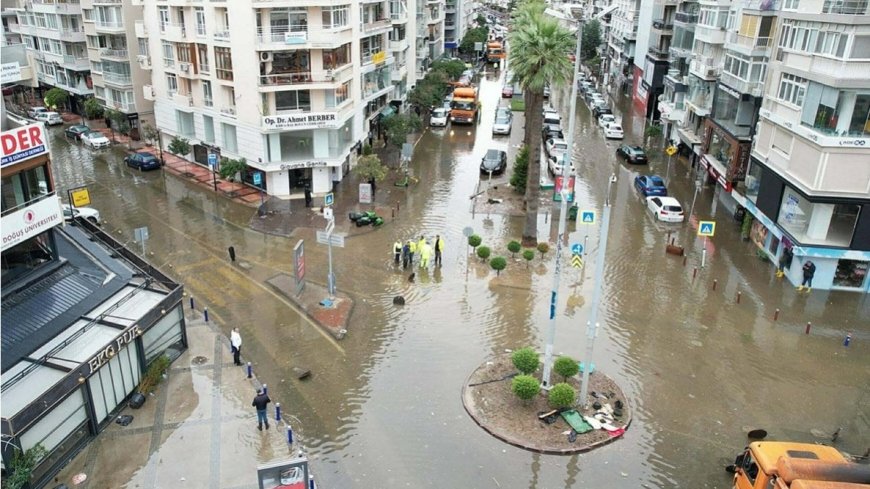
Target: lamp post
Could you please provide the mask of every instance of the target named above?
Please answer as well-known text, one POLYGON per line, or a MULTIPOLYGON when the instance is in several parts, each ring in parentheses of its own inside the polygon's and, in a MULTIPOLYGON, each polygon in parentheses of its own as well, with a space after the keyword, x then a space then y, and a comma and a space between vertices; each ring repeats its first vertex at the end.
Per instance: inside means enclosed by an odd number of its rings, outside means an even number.
POLYGON ((562 244, 565 234, 568 209, 568 183, 571 164, 576 115, 576 110, 578 90, 578 74, 581 64, 582 30, 582 23, 578 22, 576 50, 574 71, 572 80, 568 132, 566 139, 567 148, 562 157, 562 166, 561 171, 562 183, 560 195, 560 208, 555 256, 555 262, 553 286, 550 299, 549 317, 550 323, 545 350, 544 369, 542 377, 542 386, 546 389, 551 387, 550 380, 552 365, 553 347, 555 338, 556 326, 555 314, 561 271, 561 258, 562 244))

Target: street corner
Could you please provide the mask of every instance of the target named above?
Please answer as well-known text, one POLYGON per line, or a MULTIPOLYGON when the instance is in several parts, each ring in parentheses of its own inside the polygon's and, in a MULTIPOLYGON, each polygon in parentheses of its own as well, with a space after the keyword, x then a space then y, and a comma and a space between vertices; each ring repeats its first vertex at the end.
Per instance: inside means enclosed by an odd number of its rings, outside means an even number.
POLYGON ((325 286, 306 281, 301 293, 297 294, 286 292, 296 290, 294 278, 286 274, 279 274, 266 281, 275 291, 295 304, 314 322, 337 339, 341 339, 345 336, 354 305, 353 299, 345 293, 338 290, 332 299, 325 286))
MULTIPOLYGON (((598 371, 593 371, 589 378, 589 392, 586 409, 579 402, 571 408, 553 409, 549 404, 548 392, 543 389, 527 401, 521 400, 512 390, 513 379, 519 374, 512 363, 511 354, 504 354, 487 360, 471 374, 462 389, 462 400, 465 410, 477 425, 496 438, 514 446, 535 452, 562 455, 586 452, 621 438, 631 423, 631 414, 626 397, 616 382, 598 371)), ((553 376, 571 386, 575 392, 580 390, 580 374, 563 379, 554 371, 553 376)))

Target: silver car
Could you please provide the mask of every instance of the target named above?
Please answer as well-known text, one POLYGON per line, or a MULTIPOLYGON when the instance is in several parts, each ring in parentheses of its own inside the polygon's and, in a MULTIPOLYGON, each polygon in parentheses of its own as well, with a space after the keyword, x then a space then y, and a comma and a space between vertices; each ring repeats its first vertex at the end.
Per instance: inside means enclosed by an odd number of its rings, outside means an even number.
POLYGON ((512 121, 512 113, 507 108, 499 108, 497 111, 494 123, 492 129, 492 134, 497 135, 509 135, 511 131, 512 121))

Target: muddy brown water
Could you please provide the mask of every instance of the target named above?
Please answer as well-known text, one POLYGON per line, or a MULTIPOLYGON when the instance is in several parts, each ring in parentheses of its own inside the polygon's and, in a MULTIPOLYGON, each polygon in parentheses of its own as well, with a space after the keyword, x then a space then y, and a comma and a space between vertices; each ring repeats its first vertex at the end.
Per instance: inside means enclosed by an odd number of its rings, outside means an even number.
MULTIPOLYGON (((554 253, 536 257, 531 267, 511 261, 501 278, 467 255, 462 229, 470 225, 499 254, 510 256, 504 245, 521 234, 523 221, 496 214, 472 216, 469 197, 478 189, 480 159, 490 146, 514 153, 522 132, 518 125, 510 137, 492 137, 490 127, 500 96, 499 72, 482 81, 484 117, 479 127, 427 131, 416 148, 413 167, 421 182, 407 191, 384 183, 377 188, 401 203, 402 217, 375 232, 355 237, 333 252, 338 286, 357 300, 348 336, 338 343, 325 335, 264 283, 271 275, 292 270, 292 248, 298 238, 305 239, 309 279, 325 283, 327 250, 315 243, 313 230, 299 230, 292 239, 263 235, 246 228, 252 212, 160 172, 140 173, 123 166, 121 148, 97 152, 68 144, 59 129, 52 129, 55 175, 60 190, 86 183, 108 229, 132 247, 133 229, 147 225, 151 234, 145 250, 151 260, 184 282, 187 290, 228 328, 241 327, 248 356, 285 410, 297 416, 320 486, 346 488, 393 487, 646 487, 725 488, 730 482, 722 467, 744 446, 746 430, 760 427, 770 431, 770 438, 821 441, 811 433, 831 433, 842 427, 837 447, 862 454, 870 437, 870 309, 866 295, 817 291, 801 295, 773 276, 771 265, 760 262, 723 206, 714 206, 713 187, 704 188, 698 197, 696 215, 719 222, 705 268, 692 280, 702 246, 690 224, 664 225, 653 222, 631 184, 638 172, 665 173, 666 161, 657 155, 648 168, 629 167, 613 158, 618 142, 605 142, 582 101, 578 107, 575 157, 579 163, 578 201, 582 207, 601 211, 608 175, 617 173, 600 319, 593 362, 620 384, 634 404, 634 422, 623 440, 582 456, 540 456, 506 445, 483 432, 464 413, 460 399, 461 384, 490 355, 526 345, 544 348, 554 253), (392 266, 389 250, 395 238, 446 236, 444 267, 427 273, 418 271, 414 285, 392 266), (663 252, 668 233, 688 251, 687 265, 663 252), (229 266, 225 249, 232 244, 250 268, 229 266), (310 368, 315 376, 307 382, 295 381, 293 366, 310 368), (406 307, 392 306, 392 296, 405 295, 406 307), (842 346, 844 332, 853 331, 852 346, 842 346), (814 323, 811 335, 803 335, 806 321, 814 323), (783 310, 778 322, 771 321, 775 308, 783 310)), ((555 350, 580 358, 585 350, 585 325, 593 289, 592 271, 598 258, 598 227, 569 224, 569 242, 587 243, 586 267, 580 271, 564 266, 559 293, 555 350)), ((684 162, 672 162, 670 191, 688 207, 694 190, 684 162)), ((629 142, 641 142, 642 123, 617 105, 629 142)), ((540 236, 554 243, 556 212, 539 218, 540 236)))

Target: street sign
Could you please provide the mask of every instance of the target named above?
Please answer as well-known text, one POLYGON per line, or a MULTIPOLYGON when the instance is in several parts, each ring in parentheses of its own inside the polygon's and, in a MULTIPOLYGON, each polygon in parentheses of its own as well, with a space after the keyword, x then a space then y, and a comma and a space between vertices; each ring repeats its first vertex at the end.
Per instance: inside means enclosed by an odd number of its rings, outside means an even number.
POLYGON ((330 207, 325 207, 323 210, 323 217, 329 221, 334 221, 334 216, 333 209, 330 207))
POLYGON ((262 185, 262 173, 256 172, 254 173, 253 174, 253 185, 258 186, 262 185))
POLYGON ((216 170, 217 162, 217 154, 213 153, 209 153, 208 156, 208 165, 211 170, 214 171, 216 170))
POLYGON ((571 263, 574 268, 582 268, 583 264, 582 258, 579 255, 575 254, 576 255, 572 255, 571 263))
POLYGON ((709 237, 713 237, 715 233, 715 228, 716 224, 715 221, 699 221, 698 236, 709 237))
POLYGON ((91 201, 87 187, 80 187, 75 189, 70 190, 70 200, 74 208, 75 207, 80 207, 90 205, 91 201))
POLYGON ((469 237, 473 235, 474 233, 474 231, 472 227, 468 226, 463 229, 463 234, 465 237, 469 237))
POLYGON ((371 184, 367 183, 359 183, 359 203, 368 204, 372 203, 372 189, 371 184))
POLYGON ((341 248, 345 247, 345 239, 346 235, 342 234, 334 234, 330 235, 325 231, 318 230, 316 233, 316 241, 321 244, 331 244, 332 246, 341 247, 341 248))
MULTIPOLYGON (((553 200, 556 202, 561 202, 561 194, 563 190, 564 181, 564 177, 560 176, 556 176, 554 180, 554 189, 553 200)), ((567 194, 567 202, 573 202, 575 193, 575 176, 568 177, 568 184, 565 190, 567 194)))
POLYGON ((583 224, 594 224, 596 216, 595 215, 595 211, 582 211, 581 214, 581 219, 580 219, 583 224))
POLYGON ((334 193, 331 192, 326 194, 324 198, 324 202, 325 206, 332 206, 334 202, 334 193))
POLYGON ((578 243, 574 243, 571 247, 571 251, 573 255, 581 255, 583 251, 583 247, 582 245, 578 243))
POLYGON ((677 153, 678 150, 677 149, 675 146, 671 145, 672 146, 668 146, 665 151, 668 156, 672 156, 677 153))
POLYGON ((413 153, 414 146, 410 143, 405 143, 402 145, 401 156, 402 159, 407 161, 411 160, 413 153))

